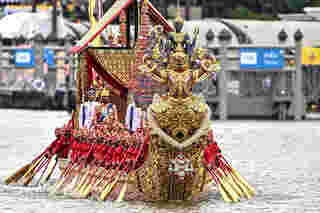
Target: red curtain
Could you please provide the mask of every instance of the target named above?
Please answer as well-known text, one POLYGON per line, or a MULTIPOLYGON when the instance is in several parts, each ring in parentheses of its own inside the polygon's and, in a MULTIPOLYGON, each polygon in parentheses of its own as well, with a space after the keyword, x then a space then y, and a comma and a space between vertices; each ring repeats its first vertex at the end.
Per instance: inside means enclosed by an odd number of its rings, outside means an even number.
POLYGON ((91 88, 93 80, 93 69, 92 71, 93 65, 92 60, 89 55, 90 54, 87 54, 87 58, 88 72, 88 88, 91 88))
MULTIPOLYGON (((87 56, 88 64, 91 64, 87 66, 89 67, 93 67, 99 76, 100 76, 112 86, 120 91, 121 95, 126 96, 128 93, 128 89, 124 86, 117 82, 111 75, 104 71, 104 68, 98 63, 96 61, 93 56, 92 56, 88 53, 87 52, 87 56)), ((91 79, 92 81, 92 72, 88 74, 88 80, 91 79)), ((92 68, 91 70, 92 71, 92 68)))
MULTIPOLYGON (((87 66, 89 67, 93 67, 96 73, 111 86, 120 92, 120 96, 119 94, 115 94, 112 90, 111 93, 110 98, 112 103, 116 104, 118 111, 120 120, 124 123, 127 104, 128 88, 122 85, 113 78, 110 74, 106 72, 102 66, 97 62, 93 56, 88 53, 87 54, 87 61, 89 65, 87 66)), ((90 74, 88 74, 88 79, 89 78, 90 74)))

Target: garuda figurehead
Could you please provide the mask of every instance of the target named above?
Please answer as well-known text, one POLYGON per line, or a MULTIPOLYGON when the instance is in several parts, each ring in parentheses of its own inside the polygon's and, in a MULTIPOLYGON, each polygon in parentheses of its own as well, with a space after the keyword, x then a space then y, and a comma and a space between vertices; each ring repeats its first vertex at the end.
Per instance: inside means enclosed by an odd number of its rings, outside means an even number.
POLYGON ((189 66, 189 58, 185 53, 182 47, 179 42, 175 52, 169 56, 169 58, 168 69, 173 70, 179 72, 183 72, 188 70, 189 66))

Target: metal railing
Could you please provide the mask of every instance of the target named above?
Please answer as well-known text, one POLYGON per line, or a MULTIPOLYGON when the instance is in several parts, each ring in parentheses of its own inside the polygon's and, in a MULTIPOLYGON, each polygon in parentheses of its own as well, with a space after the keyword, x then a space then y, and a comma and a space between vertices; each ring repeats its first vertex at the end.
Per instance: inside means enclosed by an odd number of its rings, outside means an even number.
MULTIPOLYGON (((226 120, 230 117, 235 116, 270 116, 277 115, 279 119, 284 120, 291 116, 296 120, 302 120, 305 114, 305 108, 306 98, 302 91, 307 85, 304 79, 308 77, 303 73, 302 66, 302 43, 303 35, 299 30, 294 34, 295 46, 286 45, 287 37, 282 30, 278 35, 279 41, 279 45, 242 45, 230 46, 231 34, 226 30, 222 30, 218 37, 220 45, 212 46, 208 40, 207 48, 213 53, 217 53, 215 57, 220 61, 221 69, 217 76, 217 82, 209 79, 201 85, 203 93, 214 114, 218 116, 221 120, 226 120), (267 69, 263 68, 241 69, 240 64, 240 50, 244 48, 266 48, 270 49, 275 48, 282 50, 285 63, 284 67, 280 69, 267 69)), ((319 82, 314 82, 314 85, 319 84, 319 82)))

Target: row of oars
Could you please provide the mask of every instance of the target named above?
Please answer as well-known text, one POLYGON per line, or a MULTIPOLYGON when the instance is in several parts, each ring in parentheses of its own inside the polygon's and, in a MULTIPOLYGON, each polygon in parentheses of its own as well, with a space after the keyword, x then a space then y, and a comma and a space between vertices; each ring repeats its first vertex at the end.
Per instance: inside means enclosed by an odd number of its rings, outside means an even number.
POLYGON ((220 193, 224 201, 230 203, 235 202, 239 202, 241 198, 251 199, 256 193, 255 189, 233 168, 229 166, 228 169, 215 168, 215 169, 207 169, 212 176, 218 187, 220 193))
POLYGON ((118 185, 122 183, 121 189, 116 201, 123 201, 128 187, 128 180, 129 174, 125 171, 130 171, 135 167, 136 163, 141 155, 143 148, 143 141, 140 137, 140 146, 138 154, 135 159, 130 163, 124 163, 129 160, 128 158, 128 152, 125 153, 120 163, 115 167, 111 169, 107 170, 99 166, 99 164, 95 161, 90 162, 92 163, 87 163, 87 161, 79 162, 70 162, 65 169, 56 183, 52 189, 50 193, 51 195, 65 192, 77 197, 85 198, 95 191, 100 193, 99 199, 103 201, 107 198, 118 185))
MULTIPOLYGON (((52 175, 57 165, 58 159, 57 160, 60 149, 55 151, 54 155, 49 155, 49 150, 52 149, 56 142, 60 140, 59 136, 55 141, 54 141, 37 157, 31 162, 17 170, 16 172, 5 179, 4 182, 6 185, 17 183, 21 180, 22 184, 25 186, 29 185, 37 174, 42 170, 42 172, 38 182, 37 181, 37 186, 39 183, 44 184, 49 180, 49 179, 52 175)), ((70 120, 65 128, 71 128, 73 123, 73 119, 75 115, 73 111, 72 118, 71 120, 70 120)))
POLYGON ((4 183, 8 185, 17 183, 21 181, 24 186, 26 186, 30 184, 36 175, 37 174, 43 169, 42 173, 37 184, 38 185, 39 183, 44 184, 48 181, 57 165, 57 158, 55 154, 53 157, 44 156, 45 152, 44 152, 31 162, 19 169, 13 174, 8 177, 4 180, 4 183))

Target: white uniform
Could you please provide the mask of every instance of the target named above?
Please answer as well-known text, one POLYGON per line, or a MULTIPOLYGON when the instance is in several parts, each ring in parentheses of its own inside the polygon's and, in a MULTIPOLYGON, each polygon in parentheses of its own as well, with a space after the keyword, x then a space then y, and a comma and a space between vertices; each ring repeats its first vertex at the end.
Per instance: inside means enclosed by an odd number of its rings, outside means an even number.
POLYGON ((92 102, 87 102, 85 103, 86 109, 86 114, 85 127, 87 128, 91 128, 95 114, 95 110, 96 106, 100 103, 94 101, 92 102))
POLYGON ((83 104, 82 103, 80 107, 79 120, 79 126, 80 128, 84 127, 89 128, 93 125, 92 124, 95 114, 95 110, 96 106, 100 103, 93 101, 95 102, 87 102, 83 104))
POLYGON ((126 117, 125 121, 126 125, 130 131, 135 132, 137 129, 141 127, 141 123, 142 111, 141 109, 136 107, 135 104, 129 104, 128 108, 127 109, 126 117))

